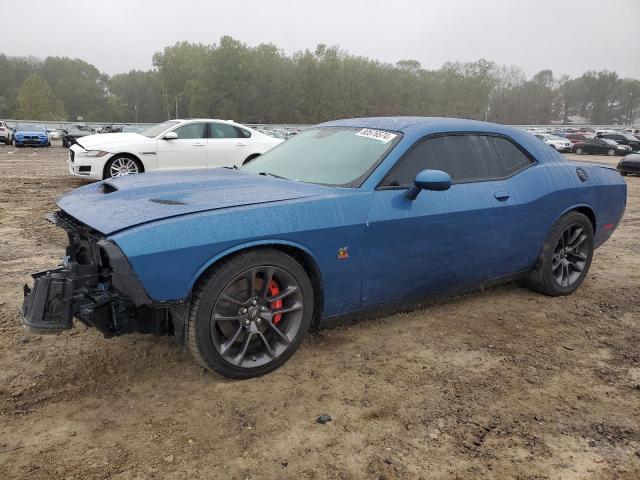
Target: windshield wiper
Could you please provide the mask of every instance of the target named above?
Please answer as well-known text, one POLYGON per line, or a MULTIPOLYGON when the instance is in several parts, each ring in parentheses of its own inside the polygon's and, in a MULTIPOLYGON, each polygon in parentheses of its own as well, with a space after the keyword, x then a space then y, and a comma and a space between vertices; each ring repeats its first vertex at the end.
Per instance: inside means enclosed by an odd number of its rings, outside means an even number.
POLYGON ((275 174, 268 172, 266 172, 262 171, 264 172, 259 172, 258 175, 269 176, 280 179, 287 179, 288 181, 288 178, 275 174))

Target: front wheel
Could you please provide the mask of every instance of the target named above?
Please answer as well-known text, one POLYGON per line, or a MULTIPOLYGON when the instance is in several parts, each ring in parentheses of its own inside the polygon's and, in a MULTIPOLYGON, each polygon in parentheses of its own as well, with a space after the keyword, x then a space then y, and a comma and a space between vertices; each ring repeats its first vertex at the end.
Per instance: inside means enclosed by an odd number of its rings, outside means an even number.
POLYGON ((310 279, 300 264, 287 254, 276 250, 255 250, 236 255, 213 268, 199 283, 193 294, 187 330, 188 346, 194 357, 201 365, 228 378, 243 379, 260 376, 274 370, 286 362, 300 345, 311 324, 314 307, 313 291, 310 279))
POLYGON ((607 155, 610 156, 615 156, 616 150, 612 148, 607 151, 607 155))
POLYGON ((136 159, 126 156, 115 156, 106 163, 103 177, 104 179, 135 174, 143 172, 142 164, 136 159))
POLYGON ((580 286, 587 274, 592 260, 594 245, 594 235, 592 223, 584 214, 573 211, 560 218, 553 227, 546 240, 534 270, 529 274, 528 283, 532 289, 551 296, 567 295, 572 293, 580 286))

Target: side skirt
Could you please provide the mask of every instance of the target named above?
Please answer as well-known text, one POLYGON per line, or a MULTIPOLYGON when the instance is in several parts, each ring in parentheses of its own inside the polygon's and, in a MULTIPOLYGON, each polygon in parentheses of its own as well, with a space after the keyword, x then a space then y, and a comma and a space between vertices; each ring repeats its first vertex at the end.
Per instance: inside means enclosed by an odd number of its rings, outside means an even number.
POLYGON ((439 291, 400 300, 393 301, 382 304, 356 310, 351 312, 335 315, 321 319, 318 325, 317 330, 353 323, 364 319, 381 317, 412 310, 438 300, 461 295, 477 291, 482 291, 488 288, 507 283, 523 280, 529 272, 529 270, 524 271, 490 280, 477 284, 467 285, 439 291))

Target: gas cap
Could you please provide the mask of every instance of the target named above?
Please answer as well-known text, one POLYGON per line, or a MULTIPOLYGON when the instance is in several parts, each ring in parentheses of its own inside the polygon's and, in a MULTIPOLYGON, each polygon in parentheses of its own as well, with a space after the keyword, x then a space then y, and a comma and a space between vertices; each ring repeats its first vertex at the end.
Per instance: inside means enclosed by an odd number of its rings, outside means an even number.
POLYGON ((576 168, 576 173, 579 179, 583 182, 587 181, 588 178, 586 172, 581 168, 576 168))

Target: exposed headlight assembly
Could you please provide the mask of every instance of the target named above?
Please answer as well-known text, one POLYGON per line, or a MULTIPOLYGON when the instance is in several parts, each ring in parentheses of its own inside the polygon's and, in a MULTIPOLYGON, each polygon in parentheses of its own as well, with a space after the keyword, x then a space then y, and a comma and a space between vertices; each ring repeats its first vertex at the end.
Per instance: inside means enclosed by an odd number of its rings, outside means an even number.
POLYGON ((92 150, 90 151, 86 151, 81 153, 80 155, 87 157, 102 157, 108 154, 109 152, 104 151, 92 150))

